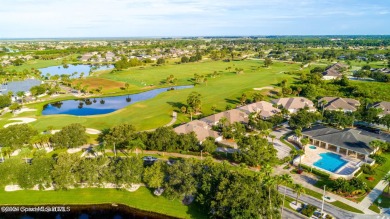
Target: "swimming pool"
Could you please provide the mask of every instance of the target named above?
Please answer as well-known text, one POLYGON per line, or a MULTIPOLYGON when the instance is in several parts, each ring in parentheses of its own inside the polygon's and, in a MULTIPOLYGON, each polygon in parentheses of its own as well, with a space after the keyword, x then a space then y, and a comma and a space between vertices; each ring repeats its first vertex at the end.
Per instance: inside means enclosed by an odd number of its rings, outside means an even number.
POLYGON ((321 157, 321 159, 320 159, 313 164, 314 166, 327 170, 331 172, 336 172, 336 171, 347 163, 349 163, 340 157, 342 156, 334 153, 328 152, 319 154, 321 157))
POLYGON ((309 148, 312 149, 316 149, 316 146, 310 145, 309 148))

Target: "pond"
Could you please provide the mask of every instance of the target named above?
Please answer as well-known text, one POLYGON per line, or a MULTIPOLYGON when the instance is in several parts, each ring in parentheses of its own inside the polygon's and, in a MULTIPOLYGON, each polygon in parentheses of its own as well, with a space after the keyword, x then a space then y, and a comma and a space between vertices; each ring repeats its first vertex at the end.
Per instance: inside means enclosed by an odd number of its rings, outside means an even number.
POLYGON ((154 97, 161 93, 166 92, 171 89, 179 90, 182 89, 191 88, 194 86, 190 85, 188 86, 177 86, 169 88, 161 88, 135 94, 119 96, 108 97, 92 98, 88 98, 76 100, 69 100, 51 103, 44 106, 43 108, 42 115, 46 115, 65 114, 79 116, 87 116, 105 114, 110 113, 123 108, 131 104, 141 101, 153 98, 154 97))
MULTIPOLYGON (((73 205, 65 206, 63 205, 55 207, 60 207, 60 212, 26 212, 26 213, 19 211, 11 213, 12 212, 8 212, 3 215, 0 212, 0 217, 5 219, 9 218, 32 219, 48 218, 59 219, 73 218, 84 219, 106 219, 110 218, 117 219, 170 219, 175 218, 164 215, 150 212, 143 211, 136 209, 123 205, 116 205, 103 204, 99 205, 73 205)), ((35 207, 33 206, 24 206, 28 209, 35 207)), ((14 207, 21 209, 18 205, 14 207)), ((53 207, 55 206, 44 206, 47 207, 53 207)))
POLYGON ((61 65, 48 67, 39 69, 44 77, 48 75, 52 76, 55 75, 61 75, 63 74, 72 75, 72 77, 79 77, 82 72, 84 73, 83 76, 88 76, 92 70, 92 72, 94 71, 105 70, 114 68, 114 66, 112 65, 106 65, 98 66, 82 64, 78 65, 73 65, 71 64, 66 66, 61 65))

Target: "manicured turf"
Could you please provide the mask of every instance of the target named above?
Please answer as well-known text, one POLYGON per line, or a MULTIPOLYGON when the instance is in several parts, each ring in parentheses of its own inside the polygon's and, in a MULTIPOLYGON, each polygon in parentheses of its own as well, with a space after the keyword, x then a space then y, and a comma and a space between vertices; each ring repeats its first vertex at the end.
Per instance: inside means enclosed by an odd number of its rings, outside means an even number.
MULTIPOLYGON (((194 72, 201 74, 212 73, 213 70, 222 71, 218 77, 214 78, 208 78, 208 82, 189 89, 172 91, 163 93, 154 98, 144 101, 136 103, 113 113, 104 115, 83 117, 64 115, 37 116, 37 121, 31 124, 42 131, 49 126, 54 126, 56 129, 72 123, 80 123, 87 127, 99 129, 107 128, 125 122, 135 125, 138 130, 146 130, 162 126, 170 122, 173 109, 180 112, 180 107, 186 103, 187 96, 193 91, 199 92, 202 96, 202 112, 207 115, 212 113, 211 106, 216 104, 217 110, 224 110, 227 104, 234 106, 238 104, 238 99, 243 92, 248 92, 254 89, 275 84, 286 78, 291 82, 293 80, 291 75, 283 74, 283 71, 291 71, 300 69, 299 64, 290 64, 282 62, 276 62, 269 68, 262 67, 262 61, 254 60, 241 61, 228 63, 220 61, 216 62, 194 63, 179 65, 171 65, 155 67, 150 67, 146 66, 144 70, 133 70, 137 73, 134 73, 130 70, 123 73, 114 73, 121 75, 113 77, 103 73, 102 77, 107 77, 113 80, 119 80, 126 81, 128 77, 129 83, 134 74, 139 78, 143 78, 149 83, 154 83, 167 77, 167 75, 172 74, 179 78, 178 84, 193 84, 189 81, 193 76, 194 72), (244 68, 244 74, 236 74, 230 71, 225 71, 226 67, 239 68, 244 68)), ((188 115, 179 114, 177 124, 189 121, 188 115)), ((142 91, 143 87, 139 87, 138 91, 142 91)))
POLYGON ((64 205, 69 204, 90 204, 113 203, 123 204, 142 210, 155 212, 182 218, 207 218, 207 216, 196 207, 192 206, 185 206, 178 200, 169 200, 163 197, 157 197, 153 195, 151 191, 144 187, 142 187, 135 192, 122 191, 113 189, 76 189, 65 191, 31 191, 27 190, 11 192, 0 191, 0 205, 35 205, 56 204, 60 204, 64 205))
POLYGON ((87 78, 74 80, 73 85, 78 85, 76 84, 81 83, 81 86, 88 86, 88 90, 96 89, 100 87, 102 87, 103 88, 102 93, 106 94, 110 93, 119 92, 123 92, 123 88, 125 83, 121 82, 113 81, 108 79, 95 77, 89 77, 87 78))
POLYGON ((377 205, 378 205, 383 208, 390 208, 390 193, 388 193, 388 187, 386 187, 383 192, 374 203, 377 205), (379 205, 378 201, 379 197, 381 199, 381 203, 379 205))
POLYGON ((375 169, 375 175, 372 175, 374 178, 374 180, 372 181, 367 180, 367 179, 370 175, 362 173, 359 176, 359 178, 366 182, 369 188, 372 189, 377 185, 380 180, 382 180, 385 175, 389 172, 390 168, 390 153, 383 153, 379 156, 382 156, 386 158, 387 159, 386 163, 380 166, 377 166, 375 169))

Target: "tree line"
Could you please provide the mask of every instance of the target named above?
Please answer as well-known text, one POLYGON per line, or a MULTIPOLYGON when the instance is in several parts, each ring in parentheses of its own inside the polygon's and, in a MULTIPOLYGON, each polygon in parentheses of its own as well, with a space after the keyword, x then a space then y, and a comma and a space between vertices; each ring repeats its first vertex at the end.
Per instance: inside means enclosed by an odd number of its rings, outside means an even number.
POLYGON ((54 157, 40 156, 33 159, 31 165, 23 163, 20 159, 9 159, 0 165, 0 185, 16 184, 25 189, 36 187, 41 190, 52 187, 57 190, 63 190, 81 187, 103 187, 108 184, 114 185, 118 188, 125 189, 137 184, 143 183, 150 188, 164 188, 163 196, 172 199, 181 199, 185 202, 192 199, 212 218, 280 218, 280 209, 282 201, 281 195, 277 192, 277 186, 291 182, 291 177, 287 175, 275 176, 270 175, 272 169, 266 168, 255 174, 244 171, 230 170, 227 163, 216 163, 208 159, 201 161, 192 159, 178 160, 173 164, 169 165, 162 161, 157 161, 151 165, 144 164, 139 157, 121 158, 115 158, 99 157, 95 159, 82 158, 75 154, 61 153, 54 157))

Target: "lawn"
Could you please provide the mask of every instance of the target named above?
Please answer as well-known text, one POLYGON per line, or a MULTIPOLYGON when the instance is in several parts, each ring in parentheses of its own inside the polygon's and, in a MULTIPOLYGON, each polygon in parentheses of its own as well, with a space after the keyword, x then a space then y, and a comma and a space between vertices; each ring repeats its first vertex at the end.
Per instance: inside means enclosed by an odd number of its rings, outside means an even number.
POLYGON ((62 59, 60 60, 30 60, 26 62, 19 66, 12 66, 12 65, 6 68, 6 69, 11 71, 13 70, 17 70, 15 71, 20 72, 26 69, 26 70, 30 70, 32 68, 37 69, 42 68, 59 65, 62 65, 62 59))
POLYGON ((198 208, 194 206, 185 206, 181 204, 180 200, 169 200, 164 197, 157 197, 153 195, 151 191, 144 187, 142 187, 135 192, 131 192, 112 189, 102 189, 96 188, 80 189, 76 189, 65 191, 35 191, 27 190, 11 192, 0 191, 0 205, 34 205, 57 204, 65 205, 68 204, 89 204, 116 203, 125 205, 142 210, 155 212, 181 218, 207 218, 207 216, 198 208))
POLYGON ((375 180, 371 181, 367 180, 367 177, 372 176, 367 174, 361 173, 359 176, 359 178, 366 182, 370 189, 373 189, 384 176, 389 172, 390 168, 390 153, 383 153, 380 155, 384 157, 387 159, 386 163, 380 166, 377 166, 375 169, 375 175, 373 175, 374 179, 375 180))
MULTIPOLYGON (((202 112, 206 115, 213 113, 211 108, 214 104, 217 108, 217 111, 225 110, 226 105, 234 106, 238 104, 238 99, 243 92, 249 92, 256 88, 272 85, 274 85, 284 79, 293 80, 291 75, 283 74, 283 71, 299 70, 299 64, 290 64, 281 62, 277 62, 269 68, 262 67, 262 61, 251 60, 226 63, 221 61, 215 62, 194 63, 179 65, 171 65, 155 67, 146 66, 144 70, 134 70, 135 74, 130 70, 122 72, 114 73, 116 75, 104 74, 102 76, 114 80, 125 82, 127 78, 131 79, 132 75, 137 75, 138 78, 142 78, 149 83, 154 83, 165 78, 169 74, 176 74, 178 78, 178 84, 193 84, 189 81, 196 69, 199 74, 213 73, 213 69, 223 72, 215 78, 209 78, 208 82, 189 89, 171 91, 163 93, 154 98, 133 104, 125 108, 109 114, 96 116, 87 116, 81 117, 66 115, 35 116, 38 120, 30 124, 40 130, 44 130, 49 126, 53 126, 57 129, 72 123, 80 123, 89 128, 101 129, 111 127, 115 125, 127 122, 132 124, 139 130, 146 130, 162 126, 170 122, 173 109, 180 112, 180 107, 186 103, 187 96, 193 91, 199 92, 202 96, 202 112), (244 74, 238 74, 223 70, 229 66, 233 68, 237 67, 244 69, 244 74)), ((177 123, 180 123, 189 121, 188 115, 179 114, 177 123)), ((31 105, 41 110, 43 104, 31 105)), ((143 87, 139 87, 137 92, 142 91, 143 87)), ((129 92, 134 92, 134 90, 129 90, 129 92)))
POLYGON ((77 79, 71 84, 76 85, 81 82, 81 87, 88 86, 88 90, 95 89, 101 87, 103 88, 102 93, 107 94, 112 93, 123 92, 124 84, 126 83, 111 80, 103 78, 95 77, 87 77, 89 78, 77 79))
POLYGON ((379 206, 383 208, 390 208, 390 193, 388 193, 388 187, 386 187, 383 192, 374 203, 379 206), (381 199, 381 203, 379 205, 378 200, 381 199))

